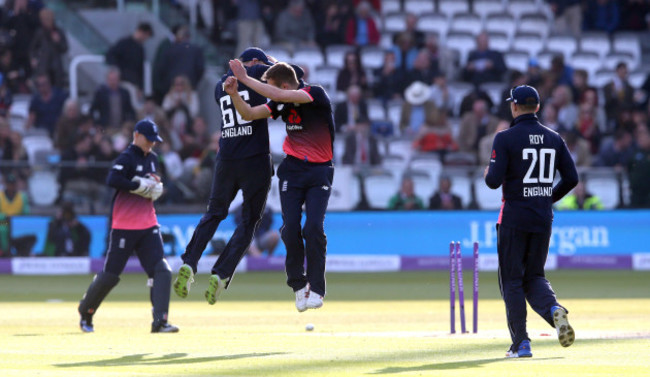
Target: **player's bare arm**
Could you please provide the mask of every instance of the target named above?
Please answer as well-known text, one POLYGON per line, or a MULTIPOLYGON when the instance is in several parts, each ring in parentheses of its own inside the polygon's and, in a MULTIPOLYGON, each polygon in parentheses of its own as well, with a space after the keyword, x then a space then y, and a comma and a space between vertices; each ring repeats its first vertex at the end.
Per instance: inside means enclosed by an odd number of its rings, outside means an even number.
POLYGON ((283 89, 278 87, 261 82, 247 75, 246 71, 241 62, 237 60, 230 60, 229 64, 230 68, 237 79, 243 84, 254 90, 260 94, 276 102, 291 103, 309 103, 313 101, 312 97, 309 94, 302 90, 283 89))
POLYGON ((223 89, 231 98, 236 110, 244 120, 249 121, 270 117, 271 113, 266 105, 261 105, 253 107, 243 100, 237 90, 238 84, 238 80, 234 77, 230 75, 223 84, 223 89))

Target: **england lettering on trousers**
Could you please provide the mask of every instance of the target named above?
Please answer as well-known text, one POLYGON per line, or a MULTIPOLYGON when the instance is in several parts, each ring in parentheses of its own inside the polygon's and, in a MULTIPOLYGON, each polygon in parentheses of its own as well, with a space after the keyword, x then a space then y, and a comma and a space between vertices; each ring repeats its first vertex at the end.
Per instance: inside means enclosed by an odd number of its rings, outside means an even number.
POLYGON ((523 190, 523 196, 526 197, 552 197, 552 191, 553 191, 552 187, 542 187, 536 186, 538 187, 524 187, 523 190))
POLYGON ((252 126, 248 126, 232 127, 222 130, 222 138, 229 138, 241 136, 252 135, 253 130, 252 126))

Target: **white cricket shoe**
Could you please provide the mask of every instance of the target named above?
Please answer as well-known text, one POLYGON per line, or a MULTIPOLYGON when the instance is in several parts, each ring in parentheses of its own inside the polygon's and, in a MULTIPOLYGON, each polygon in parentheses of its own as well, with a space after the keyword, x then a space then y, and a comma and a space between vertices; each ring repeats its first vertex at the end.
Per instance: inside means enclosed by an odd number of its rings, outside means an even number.
POLYGON ((307 285, 301 289, 297 291, 295 291, 296 299, 296 308, 299 312, 303 312, 307 310, 307 301, 310 293, 307 285))
POLYGON ((317 309, 323 306, 323 297, 316 293, 312 291, 310 291, 309 295, 306 301, 306 307, 309 309, 317 309))

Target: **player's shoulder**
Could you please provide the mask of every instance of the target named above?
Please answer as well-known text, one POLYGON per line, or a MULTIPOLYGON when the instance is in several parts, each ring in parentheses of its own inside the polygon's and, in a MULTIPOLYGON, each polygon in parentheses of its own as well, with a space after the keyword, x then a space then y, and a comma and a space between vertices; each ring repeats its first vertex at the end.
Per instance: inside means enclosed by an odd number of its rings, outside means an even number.
POLYGON ((329 100, 329 96, 326 91, 322 86, 309 84, 306 83, 302 88, 299 88, 307 93, 313 98, 311 99, 322 98, 329 100))
POLYGON ((268 69, 270 66, 263 64, 257 64, 246 68, 247 73, 249 76, 259 80, 268 69))

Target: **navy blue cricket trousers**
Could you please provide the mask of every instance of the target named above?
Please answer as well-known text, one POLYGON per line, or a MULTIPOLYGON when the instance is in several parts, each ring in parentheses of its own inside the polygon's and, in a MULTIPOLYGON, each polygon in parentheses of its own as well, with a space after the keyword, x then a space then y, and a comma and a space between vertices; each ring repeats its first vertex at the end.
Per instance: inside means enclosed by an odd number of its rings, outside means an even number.
POLYGON ((280 194, 283 222, 281 236, 287 251, 285 264, 287 276, 287 284, 295 291, 302 289, 309 283, 310 290, 322 296, 326 294, 325 279, 325 266, 327 241, 324 229, 324 221, 333 182, 334 168, 332 162, 320 163, 312 163, 300 160, 291 156, 287 156, 280 165, 277 172, 280 185, 280 194), (305 224, 301 228, 302 210, 304 203, 306 216, 305 224), (307 268, 305 275, 304 262, 306 256, 307 268))
POLYGON ((234 160, 217 160, 215 168, 208 208, 196 228, 185 252, 181 257, 184 262, 193 268, 196 274, 198 262, 208 243, 214 235, 221 221, 227 217, 230 205, 234 199, 238 191, 242 190, 243 197, 242 212, 242 221, 236 228, 232 236, 211 270, 212 274, 217 274, 222 278, 231 278, 250 244, 265 207, 273 173, 273 167, 270 154, 263 154, 244 159, 234 160))
POLYGON ((554 328, 553 320, 550 312, 551 306, 558 306, 555 293, 545 275, 544 269, 547 258, 551 231, 538 233, 519 230, 499 224, 498 229, 497 244, 499 264, 498 276, 501 294, 505 303, 508 325, 512 341, 512 349, 516 351, 521 341, 529 339, 526 329, 526 300, 534 310, 554 328))
POLYGON ((142 266, 149 278, 153 278, 156 264, 164 258, 164 252, 161 234, 158 225, 151 228, 140 230, 132 230, 112 229, 110 230, 108 250, 103 271, 119 276, 123 271, 130 256, 135 252, 142 266))

